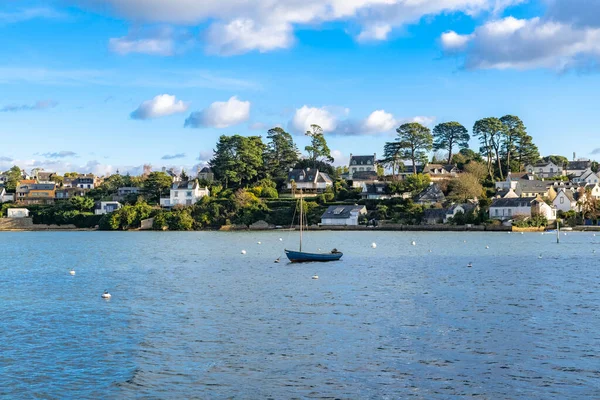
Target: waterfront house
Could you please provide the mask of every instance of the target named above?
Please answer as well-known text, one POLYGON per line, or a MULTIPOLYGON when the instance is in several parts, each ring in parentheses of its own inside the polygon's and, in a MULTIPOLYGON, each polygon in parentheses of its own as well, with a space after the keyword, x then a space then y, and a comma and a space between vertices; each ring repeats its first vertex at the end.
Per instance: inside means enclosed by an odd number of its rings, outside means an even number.
POLYGON ((29 217, 29 210, 25 208, 8 208, 7 211, 7 217, 10 218, 25 218, 29 217))
POLYGON ((0 203, 13 202, 14 202, 15 198, 15 195, 11 193, 12 194, 7 193, 5 188, 4 187, 0 187, 0 203))
POLYGON ((357 226, 359 223, 359 216, 368 214, 365 206, 353 205, 341 206, 330 206, 321 218, 321 225, 330 226, 357 226))
POLYGON ((350 154, 349 166, 348 173, 348 180, 354 180, 354 174, 360 172, 374 172, 377 177, 377 167, 376 154, 370 155, 356 155, 350 154))
POLYGON ((437 209, 433 208, 434 209, 428 209, 424 210, 423 218, 422 219, 422 223, 426 225, 436 225, 443 224, 446 216, 446 209, 438 208, 437 209))
POLYGON ((556 164, 550 161, 541 161, 532 165, 527 165, 525 168, 527 173, 536 175, 539 178, 549 178, 564 175, 564 171, 563 167, 556 164))
POLYGON ((392 195, 389 190, 389 184, 382 182, 378 183, 373 183, 369 184, 367 183, 363 184, 362 188, 361 197, 362 199, 377 200, 388 199, 393 197, 397 197, 397 195, 392 195))
POLYGON ((438 184, 434 183, 429 183, 431 184, 415 197, 415 202, 422 205, 429 204, 437 203, 441 203, 445 201, 445 196, 438 184))
POLYGON ((577 202, 574 197, 574 193, 569 189, 561 188, 558 192, 552 203, 556 209, 565 212, 572 210, 578 210, 577 202))
POLYGON ((557 211, 556 207, 548 205, 545 201, 538 197, 532 201, 531 206, 531 215, 540 215, 544 217, 549 221, 556 221, 557 211))
POLYGON ((534 197, 521 197, 517 198, 498 198, 493 200, 489 210, 489 215, 490 219, 496 219, 504 221, 510 220, 517 216, 521 216, 530 217, 532 210, 532 202, 537 199, 534 197))
POLYGON ((321 172, 317 169, 305 168, 307 169, 290 169, 288 173, 287 185, 287 189, 294 191, 293 189, 300 190, 300 189, 312 192, 322 192, 328 187, 333 185, 333 181, 328 174, 321 172))
POLYGON ((55 194, 55 198, 58 200, 64 200, 69 199, 73 197, 82 197, 86 195, 87 191, 86 189, 82 189, 75 187, 70 187, 66 188, 62 187, 64 188, 58 189, 56 190, 55 194))
POLYGON ((572 181, 573 182, 575 183, 596 184, 600 182, 600 174, 597 174, 592 171, 591 168, 587 168, 584 172, 577 176, 573 176, 572 181))
POLYGON ((114 201, 102 201, 100 202, 96 202, 94 211, 96 215, 103 215, 109 213, 111 213, 118 210, 122 207, 121 203, 114 201))
POLYGON ((542 181, 538 180, 518 180, 516 185, 515 192, 519 197, 537 197, 535 196, 548 197, 550 189, 546 183, 542 181))
POLYGON ((34 180, 20 180, 17 186, 15 196, 15 201, 25 204, 50 204, 54 203, 56 186, 54 182, 48 183, 38 183, 34 180))
POLYGON ((479 208, 477 204, 471 203, 460 203, 458 204, 453 204, 452 206, 445 210, 444 223, 447 223, 451 218, 455 218, 460 212, 465 216, 473 213, 479 208))
POLYGON ((169 198, 160 198, 160 205, 163 207, 171 207, 179 205, 184 206, 190 206, 194 204, 203 197, 209 195, 210 193, 207 187, 201 188, 197 180, 191 180, 187 181, 174 182, 170 190, 170 194, 169 198))
POLYGON ((198 179, 210 182, 214 181, 214 174, 212 170, 208 167, 203 167, 198 174, 198 179))

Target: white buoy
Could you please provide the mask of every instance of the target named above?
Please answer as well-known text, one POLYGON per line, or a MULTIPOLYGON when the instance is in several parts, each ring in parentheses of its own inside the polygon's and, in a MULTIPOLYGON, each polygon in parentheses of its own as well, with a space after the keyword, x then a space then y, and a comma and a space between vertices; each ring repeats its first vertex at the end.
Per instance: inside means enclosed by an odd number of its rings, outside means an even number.
POLYGON ((486 249, 489 249, 489 246, 486 246, 486 249))
POLYGON ((283 241, 283 239, 281 238, 279 238, 279 241, 283 241))
POLYGON ((430 248, 429 253, 432 253, 432 250, 430 248))
POLYGON ((371 245, 371 246, 374 250, 377 246, 377 245, 374 241, 371 245))
POLYGON ((316 274, 312 276, 312 279, 316 279, 315 280, 320 278, 318 276, 318 274, 317 276, 316 274))
POLYGON ((76 273, 74 269, 71 269, 70 271, 70 275, 75 275, 76 273))
POLYGON ((541 253, 538 257, 538 259, 542 259, 543 258, 541 253))
POLYGON ((469 268, 473 267, 472 266, 472 263, 471 262, 466 266, 469 268))
POLYGON ((594 237, 596 237, 596 234, 593 234, 594 237))
POLYGON ((241 253, 243 255, 247 254, 246 253, 246 250, 242 250, 241 253))
POLYGON ((542 232, 541 235, 544 235, 544 232, 542 232))
POLYGON ((466 240, 463 240, 463 243, 466 243, 466 240))
POLYGON ((414 246, 416 246, 416 242, 414 241, 413 241, 410 243, 414 246))
POLYGON ((259 241, 256 243, 259 245, 261 245, 261 242, 259 241))
POLYGON ((103 294, 101 296, 102 298, 109 299, 111 298, 111 295, 106 289, 103 294))
POLYGON ((523 235, 525 233, 522 232, 519 234, 523 235))

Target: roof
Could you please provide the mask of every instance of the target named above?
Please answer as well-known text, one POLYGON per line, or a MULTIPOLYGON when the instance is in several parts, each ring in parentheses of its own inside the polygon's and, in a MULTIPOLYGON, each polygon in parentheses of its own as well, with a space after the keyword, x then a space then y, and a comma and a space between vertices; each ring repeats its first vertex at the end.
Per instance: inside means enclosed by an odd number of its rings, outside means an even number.
POLYGON ((372 184, 366 184, 365 186, 366 190, 362 192, 364 193, 373 194, 386 194, 389 184, 387 183, 374 183, 372 184), (384 189, 381 191, 377 190, 379 189, 384 189))
POLYGON ((303 181, 301 182, 314 182, 317 175, 319 171, 316 169, 307 168, 305 169, 293 169, 288 172, 288 181, 293 180, 297 182, 303 181))
POLYGON ((591 161, 587 160, 582 160, 578 161, 572 161, 568 162, 567 169, 568 170, 584 170, 590 167, 591 167, 591 161))
POLYGON ((195 180, 191 181, 182 181, 174 183, 172 186, 173 189, 178 189, 182 190, 186 189, 190 189, 188 183, 192 183, 192 187, 191 189, 196 189, 198 186, 198 182, 195 180))
POLYGON ((494 199, 491 204, 490 208, 499 207, 526 207, 530 205, 537 197, 526 197, 524 198, 502 198, 494 199))
POLYGON ((462 203, 460 204, 455 204, 450 207, 447 211, 449 213, 453 213, 455 209, 459 207, 460 206, 466 212, 464 213, 468 213, 476 209, 476 205, 472 203, 462 203))
POLYGON ((558 194, 562 193, 561 192, 565 194, 565 195, 571 202, 575 202, 574 196, 572 191, 570 190, 560 189, 559 193, 558 194))
POLYGON ((378 179, 378 175, 376 171, 357 171, 359 172, 354 172, 352 175, 352 179, 355 180, 374 180, 378 179))
POLYGON ((518 180, 518 184, 522 192, 533 193, 545 193, 549 190, 546 182, 537 180, 518 180))
POLYGON ((205 167, 201 169, 200 173, 212 173, 212 171, 209 167, 205 167))
POLYGON ((440 188, 436 183, 431 184, 425 189, 417 195, 417 202, 430 202, 434 203, 437 202, 441 202, 445 200, 445 196, 440 188))
POLYGON ((375 161, 375 155, 358 156, 351 155, 350 160, 350 165, 374 165, 375 161))
POLYGON ((39 184, 34 184, 28 189, 33 190, 53 190, 55 189, 55 185, 53 182, 52 184, 44 183, 41 184, 37 183, 39 184))
POLYGON ((445 218, 447 211, 446 209, 427 209, 425 210, 424 211, 424 219, 430 220, 431 219, 442 220, 445 218))
POLYGON ((40 171, 37 174, 37 176, 38 180, 43 181, 49 181, 54 176, 52 175, 56 175, 56 172, 52 172, 40 171))
POLYGON ((325 173, 319 172, 318 175, 318 180, 319 182, 323 182, 332 183, 333 181, 329 175, 325 173))
POLYGON ((366 211, 366 207, 362 205, 349 205, 345 206, 341 205, 339 206, 330 206, 321 217, 323 219, 345 219, 349 218, 352 212, 357 212, 366 211))

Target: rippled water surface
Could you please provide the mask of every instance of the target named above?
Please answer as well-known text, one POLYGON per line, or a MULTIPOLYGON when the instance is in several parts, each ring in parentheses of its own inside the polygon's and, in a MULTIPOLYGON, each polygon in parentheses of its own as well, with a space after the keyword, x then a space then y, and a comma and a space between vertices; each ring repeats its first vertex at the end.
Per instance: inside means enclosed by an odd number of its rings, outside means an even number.
POLYGON ((273 262, 285 245, 296 246, 295 237, 286 232, 230 233, 75 232, 3 233, 0 237, 0 396, 11 398, 131 398, 274 399, 303 398, 380 399, 389 398, 445 399, 466 396, 485 399, 575 399, 600 397, 600 233, 569 233, 558 246, 553 235, 490 233, 317 232, 309 234, 308 248, 339 249, 346 253, 340 263, 291 265, 273 262), (109 302, 99 297, 105 288, 113 294, 109 302))

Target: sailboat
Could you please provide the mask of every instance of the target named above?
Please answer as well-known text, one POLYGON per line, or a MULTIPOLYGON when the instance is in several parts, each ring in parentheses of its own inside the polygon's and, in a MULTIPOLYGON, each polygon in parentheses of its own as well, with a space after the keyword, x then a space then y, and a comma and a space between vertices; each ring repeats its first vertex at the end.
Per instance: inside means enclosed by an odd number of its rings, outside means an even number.
POLYGON ((344 254, 335 249, 328 253, 310 253, 302 251, 303 227, 303 223, 304 219, 303 214, 303 199, 301 195, 300 202, 300 213, 299 217, 300 225, 300 234, 299 251, 289 250, 285 249, 285 253, 288 258, 292 263, 306 262, 321 262, 338 261, 344 254))

